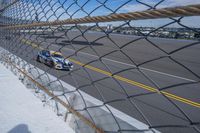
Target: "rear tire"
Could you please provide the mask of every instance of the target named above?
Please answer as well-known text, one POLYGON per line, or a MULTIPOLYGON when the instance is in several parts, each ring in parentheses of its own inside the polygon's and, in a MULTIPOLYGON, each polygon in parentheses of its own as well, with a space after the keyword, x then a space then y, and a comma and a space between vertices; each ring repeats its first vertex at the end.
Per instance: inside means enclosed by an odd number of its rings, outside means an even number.
POLYGON ((36 61, 41 62, 40 57, 38 55, 36 61))

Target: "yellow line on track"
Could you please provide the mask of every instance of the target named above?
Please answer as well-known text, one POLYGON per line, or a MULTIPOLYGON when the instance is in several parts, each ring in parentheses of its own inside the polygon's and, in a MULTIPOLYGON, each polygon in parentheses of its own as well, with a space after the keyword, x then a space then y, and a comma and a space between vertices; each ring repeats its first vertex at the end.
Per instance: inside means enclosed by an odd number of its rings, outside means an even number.
MULTIPOLYGON (((117 75, 112 75, 112 73, 108 72, 98 68, 88 65, 86 65, 78 61, 71 58, 68 58, 70 61, 80 66, 84 66, 84 67, 97 72, 105 75, 108 76, 112 77, 116 79, 132 85, 135 86, 139 87, 151 92, 156 92, 160 94, 162 94, 169 98, 186 104, 190 105, 194 107, 200 108, 200 103, 195 102, 185 98, 169 93, 165 91, 160 91, 155 88, 149 86, 136 81, 131 80, 121 76, 117 75)), ((41 50, 43 49, 45 49, 41 47, 35 43, 25 39, 22 39, 21 41, 26 44, 31 45, 33 47, 41 50)))

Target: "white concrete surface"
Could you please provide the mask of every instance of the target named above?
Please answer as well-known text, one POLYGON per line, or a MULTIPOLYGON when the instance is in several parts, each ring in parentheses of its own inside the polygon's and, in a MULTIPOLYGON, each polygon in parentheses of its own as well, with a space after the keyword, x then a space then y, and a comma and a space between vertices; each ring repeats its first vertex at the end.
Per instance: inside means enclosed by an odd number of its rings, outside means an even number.
POLYGON ((44 107, 43 106, 42 102, 29 90, 25 87, 11 71, 7 69, 1 64, 0 65, 0 133, 74 133, 74 131, 62 120, 57 116, 55 112, 54 112, 48 108, 44 107))

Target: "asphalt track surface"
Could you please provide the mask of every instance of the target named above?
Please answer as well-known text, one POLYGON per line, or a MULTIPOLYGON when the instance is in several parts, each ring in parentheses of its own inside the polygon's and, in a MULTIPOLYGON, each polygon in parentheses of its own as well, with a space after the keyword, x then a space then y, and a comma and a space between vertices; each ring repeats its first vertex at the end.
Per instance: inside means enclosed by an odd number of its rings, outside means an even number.
POLYGON ((139 37, 111 34, 108 39, 104 33, 91 32, 85 33, 83 38, 80 32, 76 31, 71 31, 66 33, 60 32, 50 35, 49 32, 24 34, 13 36, 10 41, 5 39, 0 45, 34 65, 74 86, 103 101, 123 112, 153 127, 162 132, 169 132, 192 133, 198 132, 193 128, 194 126, 200 128, 199 121, 200 123, 200 91, 199 87, 200 65, 200 45, 198 41, 180 40, 169 39, 151 38, 146 39, 139 37), (74 72, 62 71, 52 69, 45 65, 37 62, 36 61, 37 52, 41 50, 41 48, 46 48, 57 51, 61 50, 65 57, 70 57, 74 63, 74 72), (171 57, 188 68, 196 74, 196 76, 178 64, 168 58, 168 54, 163 52, 154 46, 157 46, 170 54, 171 57), (167 94, 167 98, 155 91, 157 87, 162 88, 168 88, 163 90, 167 94), (164 57, 157 60, 152 61, 139 66, 139 71, 135 66, 144 62, 158 58, 159 57, 164 57), (196 44, 194 45, 173 53, 172 51, 190 44, 196 44), (141 111, 148 121, 145 120, 132 103, 134 103, 141 111), (111 73, 115 73, 119 77, 111 78, 111 73), (88 64, 90 67, 81 68, 83 64, 88 64), (169 99, 178 106, 177 107, 169 101, 169 99), (127 93, 130 100, 123 100, 127 98, 127 93), (91 79, 95 82, 91 85, 91 79), (121 53, 123 51, 128 57, 121 53), (184 85, 174 86, 178 84, 182 84, 184 85), (122 51, 118 50, 120 46, 122 51), (183 125, 191 125, 192 125, 186 127, 183 125), (102 56, 101 61, 98 59, 102 56), (75 54, 78 49, 80 51, 75 54), (72 42, 67 41, 72 39, 72 42), (185 85, 184 83, 190 83, 185 85), (174 126, 180 126, 175 128, 174 126))

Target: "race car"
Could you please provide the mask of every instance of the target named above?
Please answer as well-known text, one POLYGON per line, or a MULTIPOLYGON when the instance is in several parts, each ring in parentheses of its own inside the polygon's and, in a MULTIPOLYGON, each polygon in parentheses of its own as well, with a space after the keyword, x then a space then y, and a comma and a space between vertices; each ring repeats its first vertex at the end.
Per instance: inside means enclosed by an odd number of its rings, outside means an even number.
POLYGON ((37 59, 37 61, 45 64, 56 69, 71 70, 72 70, 73 66, 72 62, 71 62, 63 57, 61 53, 60 52, 45 50, 41 50, 43 51, 38 52, 37 59))

